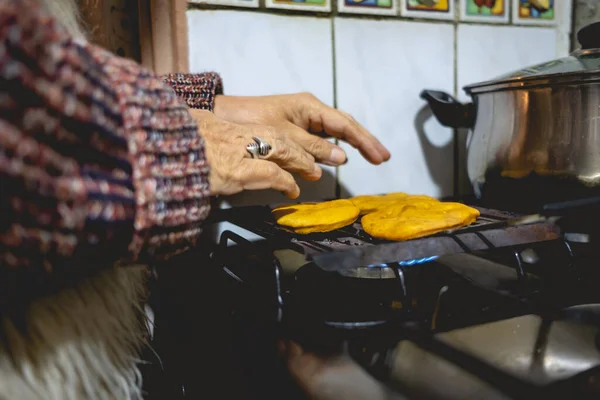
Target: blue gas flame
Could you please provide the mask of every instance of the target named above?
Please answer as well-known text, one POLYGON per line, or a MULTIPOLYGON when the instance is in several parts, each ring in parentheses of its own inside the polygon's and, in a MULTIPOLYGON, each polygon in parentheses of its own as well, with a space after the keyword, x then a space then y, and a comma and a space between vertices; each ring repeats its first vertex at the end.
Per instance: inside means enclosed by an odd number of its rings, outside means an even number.
MULTIPOLYGON (((431 256, 427 257, 408 260, 404 260, 397 263, 400 266, 411 266, 418 265, 433 261, 434 260, 440 257, 438 256, 431 256)), ((390 267, 392 263, 388 264, 373 264, 368 266, 368 268, 386 268, 390 267)))
POLYGON ((410 266, 417 265, 425 263, 430 262, 438 258, 440 256, 430 256, 430 257, 408 260, 400 261, 398 264, 401 266, 410 266))

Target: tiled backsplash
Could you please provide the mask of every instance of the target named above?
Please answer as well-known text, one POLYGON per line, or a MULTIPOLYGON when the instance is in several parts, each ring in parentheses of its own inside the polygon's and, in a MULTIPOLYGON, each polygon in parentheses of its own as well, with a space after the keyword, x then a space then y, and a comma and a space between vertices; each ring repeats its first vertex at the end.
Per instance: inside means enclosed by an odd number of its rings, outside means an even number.
MULTIPOLYGON (((240 12, 229 10, 188 11, 188 21, 190 33, 190 65, 192 71, 218 71, 222 76, 226 93, 241 95, 264 95, 311 92, 327 105, 334 105, 333 51, 331 22, 327 19, 310 17, 299 17, 240 12), (210 33, 208 37, 193 36, 195 27, 210 33)), ((317 182, 299 181, 303 200, 335 196, 336 168, 323 166, 323 178, 317 182)), ((279 202, 286 199, 279 193, 261 191, 232 196, 228 201, 233 204, 259 204, 279 202)))
MULTIPOLYGON (((325 102, 350 113, 378 137, 392 152, 392 159, 384 165, 376 167, 363 160, 357 152, 345 145, 350 161, 339 169, 327 168, 320 182, 303 182, 301 200, 317 200, 334 197, 338 184, 342 195, 403 191, 438 196, 452 195, 454 156, 452 130, 440 126, 418 95, 425 88, 445 90, 466 101, 461 88, 467 84, 489 79, 504 73, 566 54, 569 48, 571 0, 456 0, 361 0, 305 0, 301 1, 273 0, 210 0, 210 9, 194 4, 188 13, 190 68, 192 72, 217 71, 222 75, 226 94, 262 95, 310 91, 325 102), (539 13, 533 5, 546 2, 561 5, 553 12, 539 13), (231 7, 239 3, 244 6, 257 5, 258 9, 231 7), (224 9, 215 9, 214 4, 224 4, 224 9), (382 14, 376 20, 371 14, 382 14)), ((250 192, 227 199, 230 205, 286 202, 280 193, 250 192)), ((460 147, 457 163, 464 166, 465 150, 460 147)), ((463 173, 461 187, 463 192, 470 187, 463 173)), ((464 148, 465 133, 457 136, 464 148)))
POLYGON ((288 16, 228 10, 188 11, 190 67, 194 71, 213 70, 219 72, 223 78, 226 92, 238 95, 259 95, 289 93, 304 91, 310 91, 330 106, 334 103, 333 86, 332 30, 330 20, 322 18, 288 16))
POLYGON ((383 193, 393 191, 407 191, 438 196, 451 193, 452 185, 452 131, 435 122, 419 97, 420 91, 427 86, 453 92, 453 39, 454 27, 450 24, 435 24, 390 20, 382 21, 336 18, 334 22, 335 38, 337 107, 350 113, 380 139, 392 153, 390 161, 380 166, 371 165, 349 146, 344 146, 349 156, 348 164, 339 168, 339 181, 344 194, 383 193))
POLYGON ((459 5, 460 13, 460 20, 467 21, 489 23, 505 23, 509 22, 510 17, 508 1, 496 1, 490 2, 474 0, 461 0, 459 5), (492 7, 480 6, 486 3, 492 7))
MULTIPOLYGON (((556 45, 557 35, 555 29, 542 27, 535 28, 510 26, 474 25, 459 24, 457 34, 457 83, 459 89, 469 84, 480 82, 511 71, 550 60, 556 57, 556 45)), ((459 94, 462 100, 467 100, 462 90, 459 94)))

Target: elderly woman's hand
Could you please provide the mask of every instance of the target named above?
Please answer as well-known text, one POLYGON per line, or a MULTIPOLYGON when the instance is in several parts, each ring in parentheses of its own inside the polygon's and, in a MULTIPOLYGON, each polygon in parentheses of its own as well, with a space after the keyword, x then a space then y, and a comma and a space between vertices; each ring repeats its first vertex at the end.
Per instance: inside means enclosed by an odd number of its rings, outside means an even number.
POLYGON ((299 196, 299 189, 293 177, 288 171, 296 172, 306 179, 311 180, 318 180, 321 176, 322 170, 315 162, 314 157, 298 144, 285 132, 285 127, 278 128, 258 125, 242 125, 222 120, 210 112, 201 110, 190 110, 199 125, 199 129, 205 140, 207 157, 209 163, 211 167, 210 182, 212 195, 230 195, 246 190, 273 189, 280 191, 292 199, 299 196), (262 159, 251 159, 246 149, 247 144, 252 143, 254 136, 261 138, 270 144, 272 148, 268 155, 262 159))
POLYGON ((310 94, 303 94, 251 97, 217 96, 215 100, 214 113, 222 119, 241 124, 258 124, 272 126, 284 132, 292 140, 313 156, 318 162, 329 165, 342 165, 346 160, 346 156, 342 149, 314 134, 324 133, 347 142, 360 151, 367 160, 374 164, 379 164, 390 159, 390 153, 377 139, 349 115, 326 105, 310 94))

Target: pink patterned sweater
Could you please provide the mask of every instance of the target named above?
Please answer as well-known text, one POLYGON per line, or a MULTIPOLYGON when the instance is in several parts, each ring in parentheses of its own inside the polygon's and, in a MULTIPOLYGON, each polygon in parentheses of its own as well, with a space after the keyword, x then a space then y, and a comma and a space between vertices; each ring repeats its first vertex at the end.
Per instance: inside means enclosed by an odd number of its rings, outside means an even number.
POLYGON ((214 97, 222 91, 221 78, 212 73, 194 75, 173 74, 162 79, 135 63, 88 44, 81 44, 73 40, 28 0, 4 0, 0 5, 0 267, 12 269, 16 267, 53 271, 74 260, 106 264, 120 260, 147 260, 180 252, 193 245, 201 230, 201 225, 209 211, 209 166, 205 158, 203 138, 199 134, 197 125, 187 106, 212 110, 214 97))

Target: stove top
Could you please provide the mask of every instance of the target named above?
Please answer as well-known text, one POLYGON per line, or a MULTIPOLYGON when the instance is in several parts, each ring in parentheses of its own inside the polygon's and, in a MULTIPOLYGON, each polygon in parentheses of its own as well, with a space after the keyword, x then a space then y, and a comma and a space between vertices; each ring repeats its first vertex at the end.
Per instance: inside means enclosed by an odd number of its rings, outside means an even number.
MULTIPOLYGON (((220 210, 212 216, 209 222, 227 221, 281 246, 295 249, 308 256, 376 246, 380 249, 385 248, 412 249, 411 253, 407 252, 395 254, 392 259, 397 261, 398 257, 424 255, 434 251, 444 254, 461 251, 469 251, 535 241, 556 237, 557 231, 552 224, 536 224, 533 228, 507 227, 507 222, 521 215, 478 207, 481 215, 474 224, 454 231, 449 231, 415 241, 405 242, 393 242, 374 238, 363 231, 359 221, 349 226, 330 232, 299 235, 276 224, 270 213, 272 207, 264 206, 249 206, 220 210), (439 248, 433 248, 431 243, 437 243, 439 248), (423 250, 415 251, 418 247, 424 247, 423 250), (384 248, 383 244, 392 244, 384 248)), ((225 236, 221 240, 236 242, 236 239, 225 236)))
POLYGON ((600 267, 600 256, 586 233, 570 231, 567 236, 553 223, 541 222, 520 226, 506 225, 516 214, 481 209, 482 216, 474 226, 421 239, 397 243, 377 240, 364 233, 358 224, 330 233, 298 236, 277 226, 271 218, 268 206, 225 209, 215 220, 225 220, 261 236, 264 240, 251 242, 233 232, 225 231, 212 258, 231 279, 231 294, 236 311, 251 329, 272 329, 276 336, 294 339, 310 350, 322 353, 346 352, 375 377, 409 398, 465 398, 598 397, 600 389, 595 383, 600 377, 600 267))

